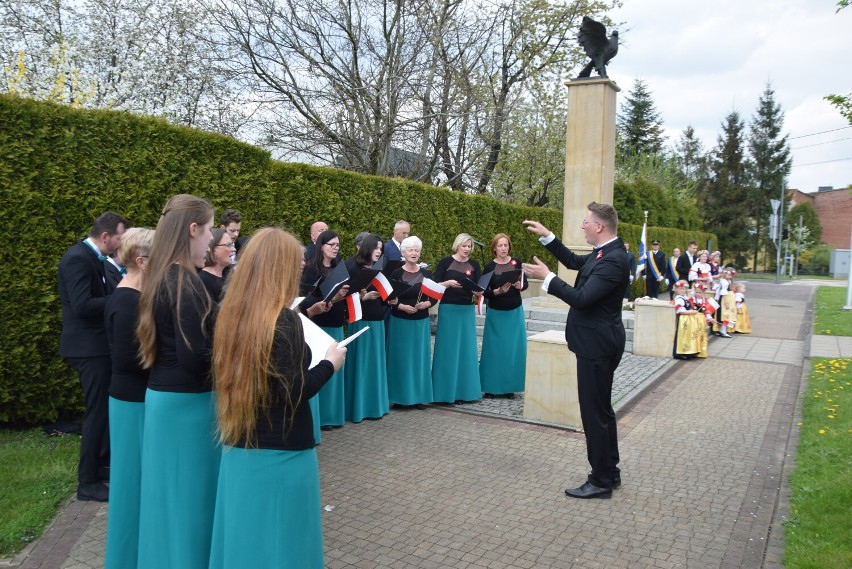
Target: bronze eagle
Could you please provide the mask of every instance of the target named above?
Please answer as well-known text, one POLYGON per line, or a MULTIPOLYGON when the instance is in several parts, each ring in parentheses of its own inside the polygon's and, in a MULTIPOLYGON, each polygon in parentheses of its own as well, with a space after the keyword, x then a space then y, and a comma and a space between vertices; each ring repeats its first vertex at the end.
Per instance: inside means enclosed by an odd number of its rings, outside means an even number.
POLYGON ((579 74, 577 78, 585 78, 590 77, 592 69, 596 70, 600 77, 607 78, 606 66, 615 56, 618 52, 618 32, 613 30, 611 37, 607 38, 605 25, 584 15, 578 36, 579 43, 590 58, 588 63, 579 74))

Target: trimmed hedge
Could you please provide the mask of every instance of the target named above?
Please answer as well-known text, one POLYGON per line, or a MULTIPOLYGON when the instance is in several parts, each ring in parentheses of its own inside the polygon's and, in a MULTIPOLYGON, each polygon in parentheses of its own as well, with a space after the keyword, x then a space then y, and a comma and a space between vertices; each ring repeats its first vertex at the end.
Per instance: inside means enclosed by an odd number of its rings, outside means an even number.
MULTIPOLYGON (((487 245, 494 234, 502 231, 512 235, 515 255, 525 260, 536 254, 552 266, 555 260, 541 248, 531 233, 521 229, 520 222, 531 217, 558 231, 561 226, 561 211, 509 205, 483 196, 472 196, 405 180, 366 176, 335 169, 271 161, 267 151, 215 134, 171 125, 162 120, 109 111, 85 111, 0 94, 0 202, 9 233, 7 246, 0 249, 0 342, 0 423, 39 423, 80 411, 82 399, 76 375, 57 355, 61 316, 57 288, 57 263, 66 249, 87 233, 95 216, 109 209, 125 215, 134 225, 155 227, 162 206, 172 194, 187 192, 208 198, 218 211, 231 207, 242 211, 244 233, 264 225, 283 225, 307 242, 310 224, 320 218, 341 234, 343 256, 353 252, 355 234, 368 229, 389 238, 395 220, 405 217, 424 244, 424 259, 433 263, 449 253, 454 236, 464 230, 487 245)), ((703 243, 711 234, 649 227, 648 239, 659 238, 668 253, 671 242, 683 247, 690 238, 703 243)), ((621 224, 619 233, 637 249, 641 227, 621 224)), ((478 261, 491 259, 486 250, 473 253, 478 261)))

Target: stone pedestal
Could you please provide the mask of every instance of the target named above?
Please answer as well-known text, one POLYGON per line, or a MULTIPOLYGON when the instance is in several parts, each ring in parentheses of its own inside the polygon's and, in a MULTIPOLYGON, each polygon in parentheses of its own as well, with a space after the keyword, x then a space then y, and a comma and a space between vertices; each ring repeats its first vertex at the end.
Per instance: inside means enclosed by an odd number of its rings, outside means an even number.
MULTIPOLYGON (((614 172, 616 125, 616 95, 621 89, 608 78, 572 80, 566 83, 568 90, 567 105, 566 157, 563 215, 562 242, 575 253, 587 254, 592 248, 586 243, 582 223, 587 211, 587 205, 592 202, 613 204, 614 172)), ((570 271, 559 265, 558 276, 573 285, 577 271, 570 271)))
POLYGON ((667 358, 672 358, 676 326, 676 316, 674 306, 666 301, 649 299, 647 300, 635 300, 634 307, 633 354, 637 355, 667 358))
POLYGON ((540 332, 528 338, 528 344, 523 416, 526 418, 578 429, 582 429, 577 388, 576 357, 567 347, 563 330, 555 331, 540 332))

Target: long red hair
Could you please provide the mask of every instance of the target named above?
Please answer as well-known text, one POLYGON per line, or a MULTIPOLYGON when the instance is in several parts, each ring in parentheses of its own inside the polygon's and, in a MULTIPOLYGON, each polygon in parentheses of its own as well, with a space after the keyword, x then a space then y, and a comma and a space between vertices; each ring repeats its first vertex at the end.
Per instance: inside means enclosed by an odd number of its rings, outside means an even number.
POLYGON ((239 262, 232 275, 217 316, 213 347, 213 366, 217 398, 217 412, 221 442, 232 445, 244 440, 249 447, 256 441, 256 421, 270 408, 273 381, 280 382, 291 418, 301 399, 301 393, 294 393, 292 387, 293 374, 304 374, 303 335, 300 321, 294 313, 281 321, 291 329, 283 330, 281 335, 288 344, 294 366, 292 370, 272 370, 271 355, 278 320, 283 310, 288 310, 298 293, 302 258, 302 246, 293 235, 278 228, 264 228, 254 233, 240 253, 239 262))

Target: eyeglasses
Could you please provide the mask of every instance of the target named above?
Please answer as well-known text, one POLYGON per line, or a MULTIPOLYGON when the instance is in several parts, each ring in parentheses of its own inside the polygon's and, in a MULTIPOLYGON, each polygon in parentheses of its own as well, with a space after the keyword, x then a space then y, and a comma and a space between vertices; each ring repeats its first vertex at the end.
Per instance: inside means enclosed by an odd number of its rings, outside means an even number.
POLYGON ((218 244, 214 247, 225 247, 237 249, 234 243, 230 243, 228 244, 218 244))
POLYGON ((586 226, 587 224, 594 223, 598 225, 602 225, 601 223, 593 220, 586 220, 584 219, 582 223, 582 226, 586 226))
POLYGON ((340 248, 340 244, 338 243, 328 243, 324 244, 327 245, 331 247, 331 248, 338 249, 340 248))

